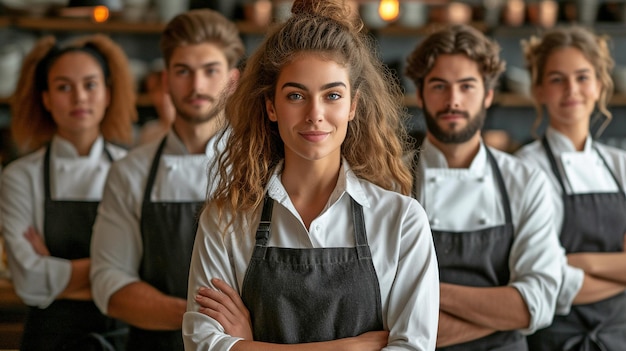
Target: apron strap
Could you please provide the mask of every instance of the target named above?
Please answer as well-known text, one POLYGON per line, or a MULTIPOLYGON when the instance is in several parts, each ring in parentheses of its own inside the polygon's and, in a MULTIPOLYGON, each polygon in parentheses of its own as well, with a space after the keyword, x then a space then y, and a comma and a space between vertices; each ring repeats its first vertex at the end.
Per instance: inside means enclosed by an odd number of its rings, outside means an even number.
POLYGON ((274 201, 271 197, 266 194, 264 198, 263 204, 263 208, 260 222, 257 228, 256 235, 255 250, 253 250, 253 258, 264 258, 266 254, 267 250, 267 246, 270 237, 271 219, 273 208, 274 201))
POLYGON ((506 223, 512 225, 512 216, 509 197, 504 182, 502 174, 498 165, 492 153, 485 144, 485 148, 487 156, 493 171, 495 175, 496 181, 499 188, 502 199, 502 204, 505 216, 506 223))
POLYGON ((626 197, 626 195, 624 192, 623 188, 614 173, 609 166, 605 158, 600 151, 595 145, 595 141, 592 142, 594 143, 593 147, 596 152, 600 158, 611 175, 623 197, 626 197))
POLYGON ((351 197, 351 210, 352 214, 357 254, 359 259, 366 259, 371 258, 371 252, 368 244, 365 226, 364 221, 364 217, 362 207, 358 202, 351 197))
POLYGON ((143 202, 145 204, 150 202, 150 197, 151 193, 156 177, 158 170, 159 163, 165 144, 166 144, 167 136, 165 136, 161 142, 156 152, 151 165, 150 172, 148 176, 146 186, 144 191, 143 202))

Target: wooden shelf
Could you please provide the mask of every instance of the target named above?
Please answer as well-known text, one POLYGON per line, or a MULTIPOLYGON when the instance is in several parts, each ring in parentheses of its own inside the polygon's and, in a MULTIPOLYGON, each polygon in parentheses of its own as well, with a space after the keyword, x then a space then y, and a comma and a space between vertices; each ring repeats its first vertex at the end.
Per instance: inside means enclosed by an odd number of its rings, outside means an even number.
POLYGON ((9 26, 10 24, 11 26, 11 21, 9 17, 4 16, 0 16, 0 28, 9 26))
POLYGON ((112 32, 134 33, 141 34, 157 34, 161 33, 165 26, 162 22, 129 22, 113 20, 102 23, 97 23, 88 19, 80 18, 64 18, 60 17, 50 18, 33 18, 25 17, 15 17, 12 24, 22 29, 37 30, 62 31, 112 32))
MULTIPOLYGON (((165 23, 157 22, 131 22, 115 19, 102 23, 97 23, 85 18, 51 17, 38 17, 18 16, 12 17, 4 16, 0 16, 0 27, 14 26, 21 29, 45 31, 73 31, 96 32, 119 33, 152 34, 160 34, 165 27, 165 23)), ((250 34, 263 35, 267 32, 267 27, 263 27, 247 22, 240 21, 236 23, 239 29, 242 34, 250 34)))

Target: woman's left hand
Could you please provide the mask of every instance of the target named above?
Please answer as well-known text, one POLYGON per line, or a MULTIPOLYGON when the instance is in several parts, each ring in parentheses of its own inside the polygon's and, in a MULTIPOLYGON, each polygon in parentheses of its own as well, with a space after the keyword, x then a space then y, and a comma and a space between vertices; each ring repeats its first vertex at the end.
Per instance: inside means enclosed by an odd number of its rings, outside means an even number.
POLYGON ((28 227, 28 228, 24 234, 24 236, 31 245, 33 249, 38 255, 43 256, 50 256, 50 253, 48 249, 42 236, 32 227, 28 227))
POLYGON ((218 321, 223 327, 226 333, 235 337, 239 337, 249 341, 253 340, 252 326, 250 318, 250 314, 239 295, 235 290, 222 280, 218 279, 212 279, 212 283, 218 290, 205 287, 200 288, 194 300, 202 307, 198 311, 218 321))

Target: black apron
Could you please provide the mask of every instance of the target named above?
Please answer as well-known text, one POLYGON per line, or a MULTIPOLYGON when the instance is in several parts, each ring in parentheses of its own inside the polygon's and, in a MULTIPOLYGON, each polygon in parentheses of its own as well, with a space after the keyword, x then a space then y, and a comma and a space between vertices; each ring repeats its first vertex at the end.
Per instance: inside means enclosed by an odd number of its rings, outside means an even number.
MULTIPOLYGON (((139 274, 142 280, 151 285, 163 293, 172 296, 187 299, 188 276, 194 240, 198 224, 198 214, 204 202, 151 202, 150 198, 158 170, 161 157, 166 142, 167 136, 162 141, 154 157, 148 177, 143 199, 141 218, 141 231, 143 247, 143 253, 139 270, 139 274)), ((182 337, 182 330, 164 331, 147 330, 131 326, 127 350, 134 351, 180 351, 184 349, 182 337)))
MULTIPOLYGON (((29 307, 22 338, 21 351, 80 350, 123 350, 127 330, 122 322, 107 317, 100 312, 93 301, 86 301, 59 299, 46 308, 29 307)), ((51 256, 71 260, 89 257, 93 223, 97 214, 98 201, 78 201, 56 200, 51 199, 50 180, 50 144, 45 151, 43 167, 45 199, 44 206, 44 232, 45 242, 51 256)), ((111 154, 104 148, 105 153, 112 162, 111 154)))
MULTIPOLYGON (((505 224, 480 230, 461 232, 452 232, 432 230, 433 238, 438 261, 441 282, 467 286, 482 287, 508 286, 510 276, 509 265, 509 257, 514 239, 514 231, 509 198, 501 172, 491 152, 485 147, 488 160, 493 172, 500 192, 505 218, 505 224)), ((527 351, 528 347, 521 332, 515 331, 499 331, 478 339, 463 343, 436 349, 440 350, 453 351, 470 350, 475 351, 488 350, 527 351)))
POLYGON ((383 330, 381 301, 379 284, 368 245, 361 206, 352 199, 352 214, 356 247, 344 248, 295 249, 291 248, 268 247, 271 219, 274 200, 266 195, 261 220, 256 235, 256 244, 242 285, 242 299, 250 313, 255 341, 285 344, 325 341, 356 336, 366 332, 383 330))
MULTIPOLYGON (((619 192, 613 193, 591 193, 567 195, 563 179, 557 167, 557 162, 545 136, 542 141, 553 171, 560 184, 563 196, 564 218, 560 239, 567 253, 592 252, 623 252, 623 237, 626 230, 626 197, 623 189, 597 148, 596 151, 616 182, 619 192)), ((538 331, 527 338, 532 350, 605 351, 619 351, 626 350, 626 294, 622 293, 595 303, 580 305, 573 305, 569 314, 565 316, 556 315, 551 326, 538 331)))

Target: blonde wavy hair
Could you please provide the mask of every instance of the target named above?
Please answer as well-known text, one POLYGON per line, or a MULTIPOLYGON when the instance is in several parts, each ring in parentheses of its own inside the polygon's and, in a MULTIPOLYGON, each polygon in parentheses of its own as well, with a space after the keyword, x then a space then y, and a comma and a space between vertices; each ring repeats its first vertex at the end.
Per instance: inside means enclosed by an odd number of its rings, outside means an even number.
POLYGON ((406 76, 410 78, 415 85, 420 96, 423 94, 424 80, 435 64, 438 57, 442 55, 449 55, 462 54, 478 64, 479 72, 481 73, 486 90, 494 89, 500 76, 505 69, 505 62, 499 57, 500 47, 495 41, 491 40, 475 28, 465 25, 451 25, 440 29, 428 36, 407 58, 406 76))
POLYGON ((57 129, 56 125, 50 113, 44 106, 42 93, 49 88, 47 82, 49 69, 58 58, 66 53, 87 49, 95 51, 106 61, 105 76, 106 84, 110 92, 110 102, 100 126, 104 138, 108 141, 124 145, 132 145, 132 123, 137 119, 136 100, 135 90, 126 55, 120 47, 109 38, 103 35, 97 34, 78 38, 63 46, 57 46, 55 37, 49 36, 44 37, 37 42, 33 49, 24 59, 15 92, 10 99, 11 111, 11 130, 13 139, 21 153, 26 153, 36 150, 51 140, 57 129))
POLYGON ((406 145, 406 132, 403 122, 406 112, 402 102, 402 91, 391 73, 376 56, 373 43, 361 31, 363 26, 361 20, 352 16, 348 7, 340 0, 295 0, 292 9, 292 16, 284 23, 272 28, 256 52, 249 58, 236 89, 226 104, 225 111, 231 127, 229 133, 225 150, 218 159, 219 181, 210 200, 218 210, 221 218, 224 213, 237 213, 250 211, 258 207, 264 197, 265 186, 278 163, 284 158, 284 145, 279 135, 276 123, 270 121, 266 109, 266 99, 273 101, 278 77, 283 67, 302 54, 313 53, 334 61, 348 68, 352 99, 358 99, 355 117, 348 125, 347 134, 341 148, 341 153, 357 176, 387 189, 398 190, 405 194, 409 193, 412 180, 411 174, 401 158, 406 145))
MULTIPOLYGON (((596 137, 600 135, 612 119, 612 113, 607 109, 607 104, 613 94, 614 84, 611 76, 611 72, 615 64, 609 50, 609 40, 608 36, 597 35, 584 27, 576 26, 556 27, 544 33, 541 37, 533 36, 521 42, 527 67, 531 75, 532 86, 530 91, 535 95, 537 87, 541 85, 547 60, 554 51, 568 47, 572 47, 579 50, 594 68, 596 75, 602 86, 600 96, 597 102, 597 108, 606 118, 596 133, 596 137)), ((543 107, 535 100, 534 102, 537 113, 532 132, 537 138, 537 130, 542 122, 543 114, 543 107)))

